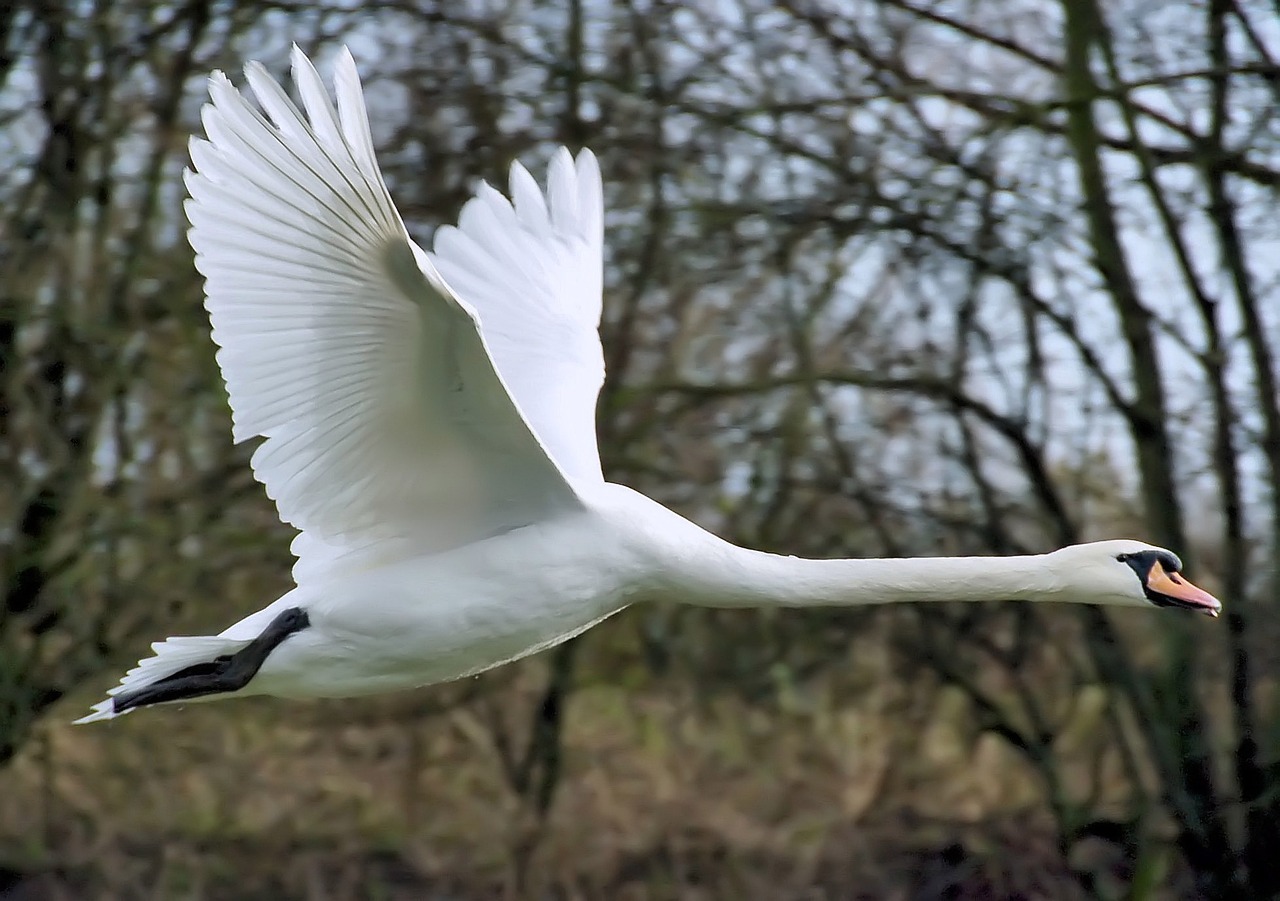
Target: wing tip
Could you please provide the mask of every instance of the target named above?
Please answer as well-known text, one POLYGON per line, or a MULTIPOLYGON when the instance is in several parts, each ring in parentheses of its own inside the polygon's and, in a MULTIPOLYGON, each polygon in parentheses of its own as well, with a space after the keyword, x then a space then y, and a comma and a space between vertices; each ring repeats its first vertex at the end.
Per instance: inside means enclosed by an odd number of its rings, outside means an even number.
POLYGON ((272 78, 264 64, 257 60, 247 60, 242 67, 243 72, 247 78, 261 77, 272 78))
POLYGON ((338 72, 349 71, 350 74, 358 76, 358 71, 354 57, 348 45, 344 43, 339 48, 335 62, 335 67, 338 72))
POLYGON ((595 182, 600 182, 601 178, 598 158, 589 147, 582 146, 574 159, 575 167, 579 180, 586 178, 594 178, 595 182))

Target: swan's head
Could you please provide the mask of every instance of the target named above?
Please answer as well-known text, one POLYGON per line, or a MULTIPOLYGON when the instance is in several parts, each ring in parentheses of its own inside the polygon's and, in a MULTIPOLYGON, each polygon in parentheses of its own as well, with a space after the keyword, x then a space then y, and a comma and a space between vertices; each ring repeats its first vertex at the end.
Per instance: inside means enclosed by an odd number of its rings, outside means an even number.
POLYGON ((1073 591, 1087 592, 1093 603, 1134 606, 1175 607, 1194 610, 1216 617, 1221 612, 1221 603, 1210 594, 1187 581, 1181 574, 1181 560, 1170 551, 1134 540, 1110 540, 1072 546, 1053 552, 1050 556, 1073 591))

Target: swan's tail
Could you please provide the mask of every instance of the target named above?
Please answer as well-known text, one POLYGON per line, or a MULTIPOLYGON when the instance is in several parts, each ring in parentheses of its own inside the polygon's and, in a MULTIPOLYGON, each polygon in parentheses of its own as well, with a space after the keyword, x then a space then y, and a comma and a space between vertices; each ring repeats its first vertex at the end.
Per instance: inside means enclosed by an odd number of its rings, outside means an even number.
POLYGON ((94 706, 91 713, 75 721, 79 724, 114 718, 146 704, 134 704, 117 709, 118 702, 141 690, 153 687, 167 680, 181 678, 183 674, 214 666, 216 661, 234 656, 252 642, 216 636, 180 636, 153 643, 151 647, 154 656, 143 659, 122 678, 119 684, 108 691, 108 698, 94 706))
POLYGON ((244 688, 257 673, 270 653, 290 636, 310 625, 305 609, 294 606, 278 609, 278 602, 227 630, 241 635, 240 628, 246 625, 254 626, 267 616, 275 615, 255 638, 228 636, 173 637, 152 645, 155 656, 140 661, 90 714, 75 722, 82 723, 113 718, 136 708, 169 702, 184 701, 237 692, 244 688))

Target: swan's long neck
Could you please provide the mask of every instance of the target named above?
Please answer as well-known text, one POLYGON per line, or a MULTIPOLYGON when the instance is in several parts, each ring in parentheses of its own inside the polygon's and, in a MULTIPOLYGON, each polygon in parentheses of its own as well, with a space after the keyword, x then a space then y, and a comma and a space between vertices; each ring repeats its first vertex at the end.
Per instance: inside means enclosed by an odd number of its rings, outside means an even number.
POLYGON ((1044 556, 815 560, 756 552, 717 541, 684 555, 677 588, 689 603, 716 607, 841 606, 930 601, 1067 600, 1062 580, 1044 556))
POLYGON ((1057 555, 816 560, 777 555, 736 547, 653 501, 623 486, 608 485, 607 499, 622 531, 631 534, 639 554, 648 596, 705 606, 726 607, 773 607, 846 606, 932 601, 979 601, 1002 600, 1116 602, 1079 589, 1057 555))

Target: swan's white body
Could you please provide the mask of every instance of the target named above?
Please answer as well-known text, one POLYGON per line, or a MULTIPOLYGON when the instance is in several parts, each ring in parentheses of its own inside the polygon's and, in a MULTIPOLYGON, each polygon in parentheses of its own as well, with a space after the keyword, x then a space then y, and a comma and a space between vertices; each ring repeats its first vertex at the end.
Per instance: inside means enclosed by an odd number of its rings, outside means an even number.
MULTIPOLYGON (((310 62, 295 49, 294 73, 306 114, 254 63, 245 72, 270 122, 215 72, 203 118, 208 140, 193 140, 187 211, 238 439, 265 436, 251 463, 285 520, 298 527, 294 590, 218 635, 161 641, 82 722, 117 716, 116 700, 243 651, 285 610, 305 611, 305 624, 273 647, 238 694, 344 697, 417 686, 475 673, 563 641, 635 601, 667 599, 714 606, 814 605, 943 600, 1023 599, 1146 605, 1145 578, 1116 560, 1165 552, 1134 541, 1103 542, 1030 557, 810 561, 735 548, 635 491, 603 481, 596 447, 593 406, 605 373, 600 344, 602 205, 599 171, 590 152, 556 154, 545 195, 522 167, 512 166, 512 203, 486 184, 464 209, 458 227, 439 230, 431 255, 412 244, 378 172, 354 63, 345 51, 338 63, 336 112, 310 62)), ((1174 577, 1185 604, 1216 612, 1217 601, 1174 577)))

